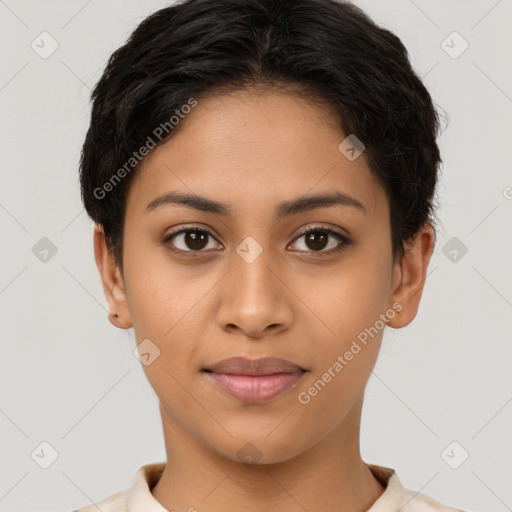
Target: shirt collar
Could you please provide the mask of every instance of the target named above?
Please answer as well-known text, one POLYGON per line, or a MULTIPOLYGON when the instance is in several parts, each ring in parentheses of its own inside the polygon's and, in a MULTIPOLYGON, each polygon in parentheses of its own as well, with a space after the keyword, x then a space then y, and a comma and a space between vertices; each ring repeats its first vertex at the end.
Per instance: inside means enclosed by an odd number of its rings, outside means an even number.
POLYGON ((134 477, 132 484, 127 493, 127 506, 128 512, 138 512, 142 511, 149 512, 169 512, 151 495, 151 489, 157 483, 167 465, 164 461, 159 463, 147 464, 138 469, 134 477))
POLYGON ((403 499, 403 487, 394 469, 370 464, 367 464, 374 477, 386 488, 384 492, 377 500, 367 512, 385 512, 398 511, 402 507, 403 499))
MULTIPOLYGON (((139 512, 143 510, 146 512, 169 512, 151 495, 151 489, 155 486, 162 474, 166 466, 165 462, 143 465, 136 473, 131 486, 127 492, 127 504, 128 512, 139 512)), ((403 498, 403 487, 394 470, 386 467, 369 464, 367 464, 370 470, 377 480, 386 488, 384 492, 367 512, 387 512, 399 510, 402 504, 403 498)))

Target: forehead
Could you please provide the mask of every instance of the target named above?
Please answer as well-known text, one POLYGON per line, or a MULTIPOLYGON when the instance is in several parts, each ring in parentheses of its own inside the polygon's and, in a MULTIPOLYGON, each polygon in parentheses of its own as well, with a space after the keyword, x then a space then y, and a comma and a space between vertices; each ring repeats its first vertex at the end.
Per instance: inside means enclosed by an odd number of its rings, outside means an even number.
POLYGON ((388 206, 384 191, 371 172, 364 152, 352 161, 339 151, 339 146, 346 137, 337 124, 337 119, 333 112, 323 104, 281 92, 261 92, 257 94, 241 91, 227 95, 217 95, 197 100, 197 105, 181 121, 180 129, 144 159, 130 187, 127 200, 127 214, 142 215, 151 201, 166 192, 177 191, 205 196, 233 206, 234 213, 254 212, 295 197, 331 191, 344 192, 363 203, 370 216, 383 214, 388 206))

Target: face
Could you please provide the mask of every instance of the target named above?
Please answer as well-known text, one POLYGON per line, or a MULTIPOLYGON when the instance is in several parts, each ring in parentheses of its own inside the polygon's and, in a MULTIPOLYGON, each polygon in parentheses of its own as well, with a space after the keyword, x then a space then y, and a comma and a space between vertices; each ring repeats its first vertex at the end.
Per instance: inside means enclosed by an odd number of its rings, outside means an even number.
POLYGON ((388 200, 382 187, 372 176, 364 152, 354 160, 346 157, 338 147, 345 138, 328 109, 302 99, 276 92, 252 94, 245 92, 201 99, 186 118, 176 135, 146 157, 130 188, 127 200, 123 245, 124 287, 112 301, 122 327, 134 327, 137 344, 144 342, 147 362, 143 368, 160 401, 163 422, 217 453, 237 460, 250 443, 260 462, 278 462, 300 454, 339 429, 343 421, 354 412, 376 360, 385 326, 404 307, 414 316, 414 307, 397 301, 404 269, 393 268, 388 200), (267 377, 232 378, 204 371, 220 361, 235 356, 256 359, 263 357, 283 358, 304 371, 267 377), (199 196, 217 204, 202 202, 203 208, 161 198, 170 193, 199 196), (341 200, 329 203, 296 200, 327 194, 341 200), (227 383, 239 390, 236 397, 221 385, 227 383))

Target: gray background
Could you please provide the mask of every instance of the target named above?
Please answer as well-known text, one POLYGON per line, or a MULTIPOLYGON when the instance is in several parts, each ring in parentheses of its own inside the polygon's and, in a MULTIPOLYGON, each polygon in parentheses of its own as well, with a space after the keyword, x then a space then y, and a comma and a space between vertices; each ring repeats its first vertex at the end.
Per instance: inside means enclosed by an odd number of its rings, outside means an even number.
MULTIPOLYGON (((146 15, 168 4, 162 1, 40 1, 0 0, 0 46, 2 50, 0 85, 2 180, 0 191, 0 221, 3 241, 0 286, 2 356, 0 360, 0 509, 14 511, 72 510, 127 488, 140 465, 166 460, 157 401, 134 354, 133 331, 116 330, 107 320, 107 305, 93 257, 92 225, 81 206, 77 177, 78 157, 88 124, 90 89, 100 76, 106 60, 146 15), (31 47, 32 40, 40 46, 43 30, 58 42, 57 50, 45 60, 31 47), (51 450, 40 443, 48 442, 59 456, 47 470, 39 465, 50 462, 51 450), (49 246, 46 236, 58 251, 43 253, 49 246)), ((391 2, 368 0, 358 2, 374 19, 399 35, 409 50, 414 65, 450 121, 440 140, 444 163, 439 190, 441 226, 419 314, 412 324, 401 330, 387 329, 377 365, 368 385, 362 423, 362 450, 365 461, 394 468, 405 486, 470 511, 512 511, 512 390, 511 381, 512 243, 512 186, 510 142, 512 138, 511 1, 398 0, 391 2), (465 42, 451 33, 456 30, 470 46, 459 56, 465 42)))

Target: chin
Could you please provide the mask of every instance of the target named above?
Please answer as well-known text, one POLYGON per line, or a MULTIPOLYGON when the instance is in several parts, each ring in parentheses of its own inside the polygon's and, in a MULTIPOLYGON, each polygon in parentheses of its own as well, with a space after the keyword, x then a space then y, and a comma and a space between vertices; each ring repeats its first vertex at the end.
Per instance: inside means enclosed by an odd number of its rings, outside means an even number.
POLYGON ((285 462, 301 454, 307 447, 302 447, 296 436, 289 435, 285 432, 280 435, 274 433, 269 436, 268 431, 256 433, 253 435, 246 431, 243 435, 238 435, 232 431, 233 437, 226 438, 224 443, 209 442, 210 446, 220 455, 231 460, 253 466, 271 465, 285 462))

